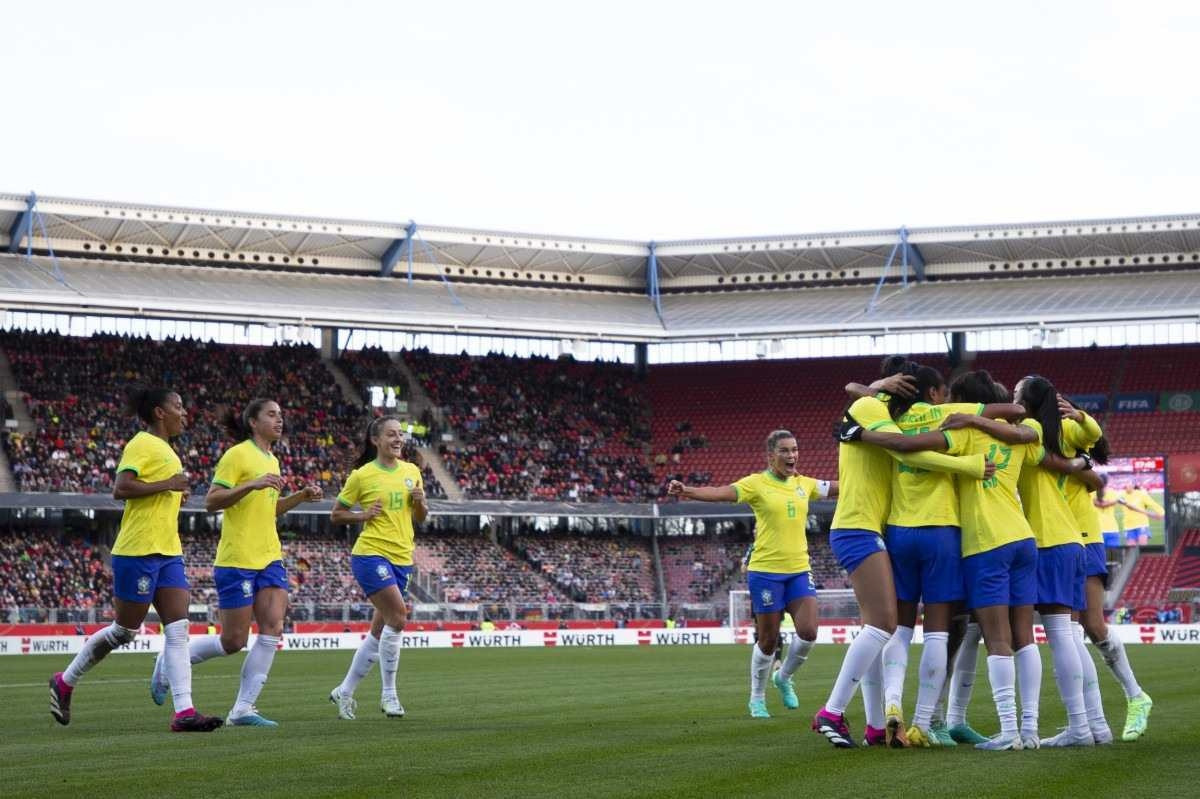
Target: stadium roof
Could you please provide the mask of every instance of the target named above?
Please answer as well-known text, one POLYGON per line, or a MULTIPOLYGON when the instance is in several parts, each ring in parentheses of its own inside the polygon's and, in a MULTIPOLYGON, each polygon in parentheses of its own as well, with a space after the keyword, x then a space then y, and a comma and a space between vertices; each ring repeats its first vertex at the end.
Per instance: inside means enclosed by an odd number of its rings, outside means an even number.
POLYGON ((956 329, 1200 318, 1200 215, 1007 225, 925 228, 652 243, 321 218, 310 218, 48 198, 0 195, 0 252, 0 301, 4 307, 51 311, 408 330, 647 341, 956 329), (647 295, 651 263, 661 292, 661 311, 647 295), (411 253, 414 281, 403 280, 411 253), (19 256, 28 246, 35 254, 29 261, 19 256))

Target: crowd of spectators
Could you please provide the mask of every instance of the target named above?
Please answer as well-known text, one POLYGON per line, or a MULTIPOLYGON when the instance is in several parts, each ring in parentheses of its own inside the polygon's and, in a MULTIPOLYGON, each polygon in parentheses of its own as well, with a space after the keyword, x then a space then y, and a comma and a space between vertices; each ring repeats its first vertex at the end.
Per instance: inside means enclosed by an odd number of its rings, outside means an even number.
POLYGON ((106 335, 85 338, 21 331, 4 331, 0 338, 37 429, 34 433, 7 435, 6 444, 15 479, 21 491, 110 492, 123 445, 139 427, 123 406, 129 386, 137 383, 163 385, 178 390, 188 411, 188 427, 175 443, 196 491, 205 491, 219 454, 231 443, 218 422, 227 406, 239 410, 254 396, 278 399, 285 413, 285 433, 274 449, 290 487, 315 481, 331 495, 339 487, 348 457, 358 445, 368 417, 362 409, 346 401, 313 346, 280 345, 268 347, 220 345, 192 340, 162 340, 106 335))
POLYGON ((715 592, 731 578, 738 573, 746 545, 726 537, 692 536, 675 536, 660 539, 660 552, 669 602, 702 602, 712 599, 715 592))
POLYGON ((659 486, 643 454, 649 439, 648 410, 631 369, 615 364, 580 364, 570 360, 541 358, 520 359, 497 355, 482 357, 434 355, 425 350, 406 351, 404 357, 435 404, 441 408, 446 422, 462 442, 462 447, 441 445, 438 451, 468 498, 579 501, 610 500, 641 501, 658 496, 659 486))
POLYGON ((111 596, 111 570, 105 565, 104 553, 87 540, 43 531, 17 528, 5 530, 0 536, 0 608, 23 607, 54 608, 90 608, 109 603, 111 596))
POLYGON ((514 549, 528 562, 574 602, 657 602, 658 598, 653 573, 653 557, 645 539, 630 537, 586 537, 519 536, 513 540, 514 549))
POLYGON ((422 571, 432 577, 438 587, 437 593, 448 602, 490 602, 529 601, 557 603, 563 599, 560 593, 527 563, 515 556, 513 552, 479 535, 445 535, 419 538, 414 560, 422 571))

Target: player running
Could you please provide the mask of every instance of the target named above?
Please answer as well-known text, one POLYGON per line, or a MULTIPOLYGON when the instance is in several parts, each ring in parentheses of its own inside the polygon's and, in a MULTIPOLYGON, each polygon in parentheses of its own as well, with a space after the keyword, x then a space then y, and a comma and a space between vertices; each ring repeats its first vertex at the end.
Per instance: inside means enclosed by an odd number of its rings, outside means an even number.
POLYGON ((420 467, 403 459, 406 453, 402 423, 397 417, 383 416, 369 423, 361 451, 330 515, 331 525, 365 524, 351 552, 351 569, 364 593, 375 607, 370 634, 363 639, 341 684, 328 695, 342 719, 354 720, 357 705, 353 694, 376 660, 380 662, 383 685, 380 707, 385 716, 399 718, 406 714, 397 694, 396 681, 402 633, 407 617, 406 594, 413 567, 414 523, 424 522, 428 512, 420 467))
MULTIPOLYGON (((258 624, 258 634, 242 665, 239 692, 225 723, 234 726, 278 727, 278 723, 261 716, 254 705, 266 681, 283 633, 283 623, 288 604, 287 577, 282 560, 282 550, 276 528, 276 519, 303 502, 320 501, 323 491, 315 484, 281 498, 284 483, 272 447, 283 435, 283 412, 276 401, 260 398, 252 400, 241 413, 229 410, 223 420, 228 433, 239 442, 225 451, 219 460, 205 502, 207 512, 225 511, 212 574, 219 595, 220 635, 197 638, 190 647, 192 664, 242 651, 247 644, 252 620, 258 624)), ((157 663, 152 680, 152 691, 161 690, 161 671, 157 663)))
MULTIPOLYGON (((848 649, 830 695, 812 722, 812 729, 836 747, 849 748, 854 745, 844 711, 858 685, 873 669, 883 648, 895 630, 897 622, 896 597, 890 561, 881 534, 891 503, 892 457, 910 466, 960 473, 979 479, 989 476, 995 465, 988 465, 981 454, 958 459, 934 452, 893 453, 860 441, 864 430, 892 434, 897 439, 906 439, 891 418, 886 405, 874 396, 858 398, 848 409, 836 434, 839 440, 839 484, 841 492, 830 533, 831 548, 841 567, 848 573, 862 614, 863 628, 848 649)), ((868 709, 867 744, 883 740, 887 732, 870 723, 876 710, 882 717, 882 709, 868 709)), ((893 738, 895 745, 908 745, 903 735, 893 738)), ((902 371, 903 363, 892 366, 892 371, 902 371)))
POLYGON ((169 442, 184 430, 187 413, 178 394, 166 388, 136 388, 129 396, 129 408, 146 426, 126 443, 118 466, 112 497, 126 501, 120 527, 112 552, 115 621, 89 637, 65 671, 50 677, 51 715, 62 725, 70 724, 72 692, 83 675, 116 648, 134 641, 152 603, 162 623, 165 642, 161 659, 165 694, 169 688, 176 712, 169 728, 177 732, 209 732, 223 725, 220 718, 203 716, 194 710, 191 694, 191 666, 188 656, 188 616, 189 594, 178 529, 178 514, 190 488, 180 460, 169 442))
POLYGON ((779 642, 782 612, 790 613, 797 633, 780 668, 771 679, 788 710, 800 707, 791 678, 805 661, 816 639, 818 607, 810 569, 806 532, 810 498, 838 496, 838 481, 822 481, 795 473, 799 446, 791 431, 775 429, 766 439, 767 469, 722 487, 690 487, 675 479, 668 484, 668 495, 707 502, 745 502, 754 510, 756 525, 755 540, 747 572, 747 582, 756 626, 757 642, 752 648, 749 711, 752 718, 770 718, 765 701, 765 686, 779 642))

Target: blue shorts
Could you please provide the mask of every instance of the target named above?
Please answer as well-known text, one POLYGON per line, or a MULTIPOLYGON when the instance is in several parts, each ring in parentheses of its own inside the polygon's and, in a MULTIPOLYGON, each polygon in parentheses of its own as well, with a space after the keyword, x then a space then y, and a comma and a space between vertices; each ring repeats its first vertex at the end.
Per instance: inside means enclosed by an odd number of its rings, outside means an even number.
POLYGON ((965 598, 962 565, 960 528, 951 526, 908 527, 887 525, 886 543, 892 566, 897 599, 904 602, 947 603, 960 601, 965 598))
POLYGON ((810 572, 786 573, 771 573, 755 571, 747 571, 747 584, 754 613, 781 612, 792 602, 802 597, 815 597, 817 593, 812 583, 810 572))
POLYGON ((274 561, 261 570, 247 569, 232 567, 214 566, 213 577, 219 595, 218 605, 220 609, 233 609, 252 605, 256 594, 261 590, 267 588, 277 588, 288 589, 287 576, 282 561, 274 561))
POLYGON ((128 602, 148 604, 152 602, 158 588, 178 588, 186 590, 189 588, 182 557, 161 555, 131 556, 112 555, 112 565, 114 594, 120 599, 128 602))
POLYGON ((855 529, 836 529, 830 531, 830 543, 832 551, 840 566, 850 575, 863 561, 876 552, 886 552, 886 546, 882 537, 874 531, 855 529))
POLYGON ((1085 576, 1089 577, 1094 576, 1099 576, 1106 577, 1108 574, 1105 545, 1101 543, 1090 543, 1085 546, 1085 576))
POLYGON ((1034 539, 1030 538, 1006 544, 997 548, 963 558, 963 567, 967 604, 970 609, 994 606, 1020 607, 1035 604, 1037 600, 1037 565, 1039 552, 1034 539))
POLYGON ((1147 526, 1127 529, 1125 532, 1126 543, 1137 544, 1142 537, 1150 538, 1150 528, 1147 526))
POLYGON ((1086 560, 1084 547, 1079 544, 1065 544, 1038 549, 1037 578, 1037 604, 1046 605, 1060 605, 1077 610, 1086 610, 1086 602, 1084 586, 1086 581, 1086 560))
POLYGON ((409 581, 412 571, 412 565, 395 565, 382 556, 368 555, 352 555, 350 561, 353 574, 366 596, 370 596, 379 591, 392 585, 397 585, 401 593, 406 596, 409 581))
POLYGON ((1121 540, 1120 533, 1116 531, 1110 532, 1102 532, 1103 543, 1106 548, 1121 548, 1121 540))

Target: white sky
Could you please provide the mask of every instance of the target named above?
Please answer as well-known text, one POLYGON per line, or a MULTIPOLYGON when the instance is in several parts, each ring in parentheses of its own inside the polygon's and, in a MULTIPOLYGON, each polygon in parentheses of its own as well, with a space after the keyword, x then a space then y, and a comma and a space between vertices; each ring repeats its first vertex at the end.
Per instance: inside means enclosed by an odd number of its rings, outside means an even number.
POLYGON ((91 2, 24 3, 5 23, 6 119, 0 129, 0 190, 136 202, 638 239, 643 240, 1197 212, 1200 75, 1195 58, 1200 6, 1184 2, 825 3, 507 2, 452 3, 330 2, 91 2))

